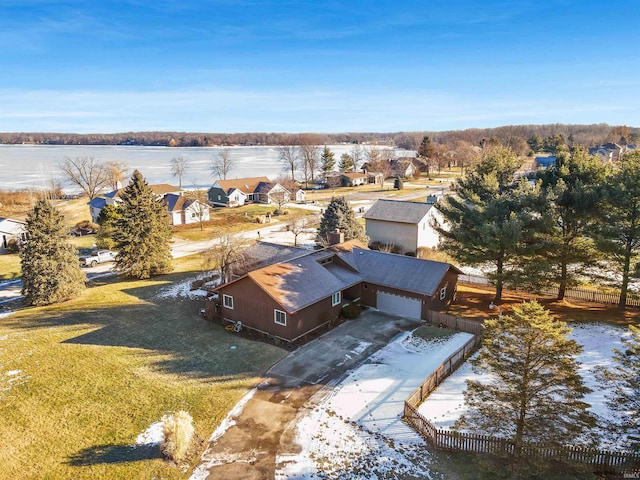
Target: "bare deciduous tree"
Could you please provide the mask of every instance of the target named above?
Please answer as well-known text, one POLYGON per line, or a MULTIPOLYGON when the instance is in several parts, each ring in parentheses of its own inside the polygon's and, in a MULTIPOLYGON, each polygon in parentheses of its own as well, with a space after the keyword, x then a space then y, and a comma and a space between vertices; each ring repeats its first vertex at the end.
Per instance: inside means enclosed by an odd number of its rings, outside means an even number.
POLYGON ((105 164, 105 168, 107 172, 108 182, 107 180, 108 185, 112 190, 116 190, 120 188, 123 184, 129 170, 127 163, 124 161, 111 160, 105 164))
POLYGON ((182 155, 180 155, 171 159, 170 164, 171 168, 171 172, 174 177, 178 177, 179 181, 179 188, 182 189, 182 179, 188 168, 188 158, 182 155))
POLYGON ((235 235, 224 229, 219 231, 214 237, 214 244, 211 248, 204 252, 204 262, 206 268, 215 268, 219 270, 221 281, 226 282, 230 280, 232 271, 232 266, 234 262, 240 262, 244 256, 242 252, 244 244, 244 240, 240 237, 235 235))
POLYGON ((216 177, 221 180, 226 180, 228 175, 233 167, 235 162, 231 156, 231 152, 229 148, 225 148, 217 152, 212 161, 211 168, 212 175, 216 177))
POLYGON ((313 223, 317 223, 318 221, 317 217, 304 216, 296 219, 287 224, 288 231, 294 234, 294 246, 298 246, 297 242, 298 236, 306 231, 313 223))
POLYGON ((290 171, 291 175, 291 178, 295 180, 295 173, 298 169, 300 160, 300 155, 298 146, 290 144, 279 146, 279 159, 283 167, 283 171, 290 171))
POLYGON ((208 196, 206 190, 197 189, 194 182, 194 188, 184 195, 191 200, 195 200, 192 209, 200 226, 200 230, 203 231, 205 222, 210 219, 210 208, 208 204, 208 196))
POLYGON ((309 134, 300 135, 300 151, 304 180, 307 187, 308 187, 309 182, 314 182, 316 173, 319 169, 319 159, 320 149, 318 145, 318 139, 317 135, 309 134))
POLYGON ((62 171, 68 180, 79 187, 91 200, 97 196, 104 187, 108 185, 108 176, 104 163, 97 160, 92 156, 84 156, 73 159, 66 156, 59 166, 62 171))

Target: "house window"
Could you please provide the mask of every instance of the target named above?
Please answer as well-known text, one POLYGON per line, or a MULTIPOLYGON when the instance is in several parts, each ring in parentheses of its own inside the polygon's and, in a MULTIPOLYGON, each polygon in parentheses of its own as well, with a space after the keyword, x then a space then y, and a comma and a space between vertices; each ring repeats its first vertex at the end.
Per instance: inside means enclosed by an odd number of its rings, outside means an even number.
POLYGON ((223 305, 225 308, 232 309, 234 308, 233 303, 233 297, 229 295, 225 294, 223 294, 223 305))
POLYGON ((218 201, 219 200, 221 200, 221 196, 219 193, 217 196, 218 201))
POLYGON ((282 311, 276 309, 275 311, 274 309, 274 322, 279 325, 286 326, 286 312, 282 311))
POLYGON ((440 300, 444 300, 446 296, 446 286, 440 290, 440 300))
POLYGON ((194 212, 191 213, 191 218, 196 218, 196 213, 194 212))
POLYGON ((338 305, 341 301, 341 292, 337 292, 333 294, 332 295, 331 299, 332 301, 332 306, 338 305))

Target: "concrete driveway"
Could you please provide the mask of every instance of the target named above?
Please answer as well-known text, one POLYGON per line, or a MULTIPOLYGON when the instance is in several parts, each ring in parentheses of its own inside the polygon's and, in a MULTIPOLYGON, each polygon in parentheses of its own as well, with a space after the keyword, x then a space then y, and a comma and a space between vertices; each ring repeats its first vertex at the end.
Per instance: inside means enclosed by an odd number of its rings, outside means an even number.
POLYGON ((300 448, 294 443, 295 420, 300 410, 311 401, 315 402, 330 392, 332 387, 349 371, 357 366, 401 332, 414 329, 422 323, 418 320, 396 317, 369 309, 359 319, 347 321, 321 337, 301 347, 272 367, 267 373, 267 378, 246 402, 241 412, 231 416, 230 427, 220 436, 211 440, 203 458, 203 463, 193 472, 192 480, 215 479, 232 479, 261 480, 274 478, 276 455, 288 455, 298 452, 300 448))

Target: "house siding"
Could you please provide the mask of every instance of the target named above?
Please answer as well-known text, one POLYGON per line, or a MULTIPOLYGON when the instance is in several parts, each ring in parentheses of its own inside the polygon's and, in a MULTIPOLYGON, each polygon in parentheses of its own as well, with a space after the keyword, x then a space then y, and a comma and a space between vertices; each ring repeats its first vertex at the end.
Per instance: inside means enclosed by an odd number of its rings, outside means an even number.
POLYGON ((208 194, 209 201, 214 204, 226 206, 229 199, 228 198, 225 191, 221 188, 217 187, 213 187, 209 189, 208 194), (217 197, 220 196, 220 199, 217 197))
POLYGON ((383 243, 391 243, 402 248, 403 253, 408 252, 416 252, 418 235, 419 236, 418 225, 414 224, 393 222, 370 219, 365 219, 365 230, 371 241, 377 241, 383 243))
POLYGON ((221 315, 226 320, 237 322, 241 321, 244 326, 268 333, 277 337, 290 341, 294 340, 323 325, 336 320, 340 316, 341 304, 331 307, 331 297, 324 299, 297 312, 289 313, 278 303, 268 295, 249 278, 245 278, 219 289, 219 298, 222 299, 224 294, 233 296, 234 308, 230 309, 221 306, 221 315), (287 312, 286 326, 276 324, 274 320, 274 313, 275 309, 287 312))
POLYGON ((377 309, 377 292, 379 291, 421 300, 422 302, 421 318, 427 320, 427 310, 433 310, 440 311, 446 308, 455 294, 458 274, 450 268, 438 286, 433 295, 422 294, 410 292, 373 283, 363 282, 362 287, 361 304, 377 309), (440 300, 440 290, 445 286, 447 287, 445 299, 440 300))

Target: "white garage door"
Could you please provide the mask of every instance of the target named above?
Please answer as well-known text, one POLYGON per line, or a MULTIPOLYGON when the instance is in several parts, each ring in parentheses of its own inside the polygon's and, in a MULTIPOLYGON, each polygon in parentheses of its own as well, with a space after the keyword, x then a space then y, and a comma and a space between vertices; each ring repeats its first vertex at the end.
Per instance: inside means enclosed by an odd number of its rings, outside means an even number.
POLYGON ((399 316, 420 319, 421 317, 421 300, 388 293, 379 291, 377 293, 377 308, 381 311, 399 316))

